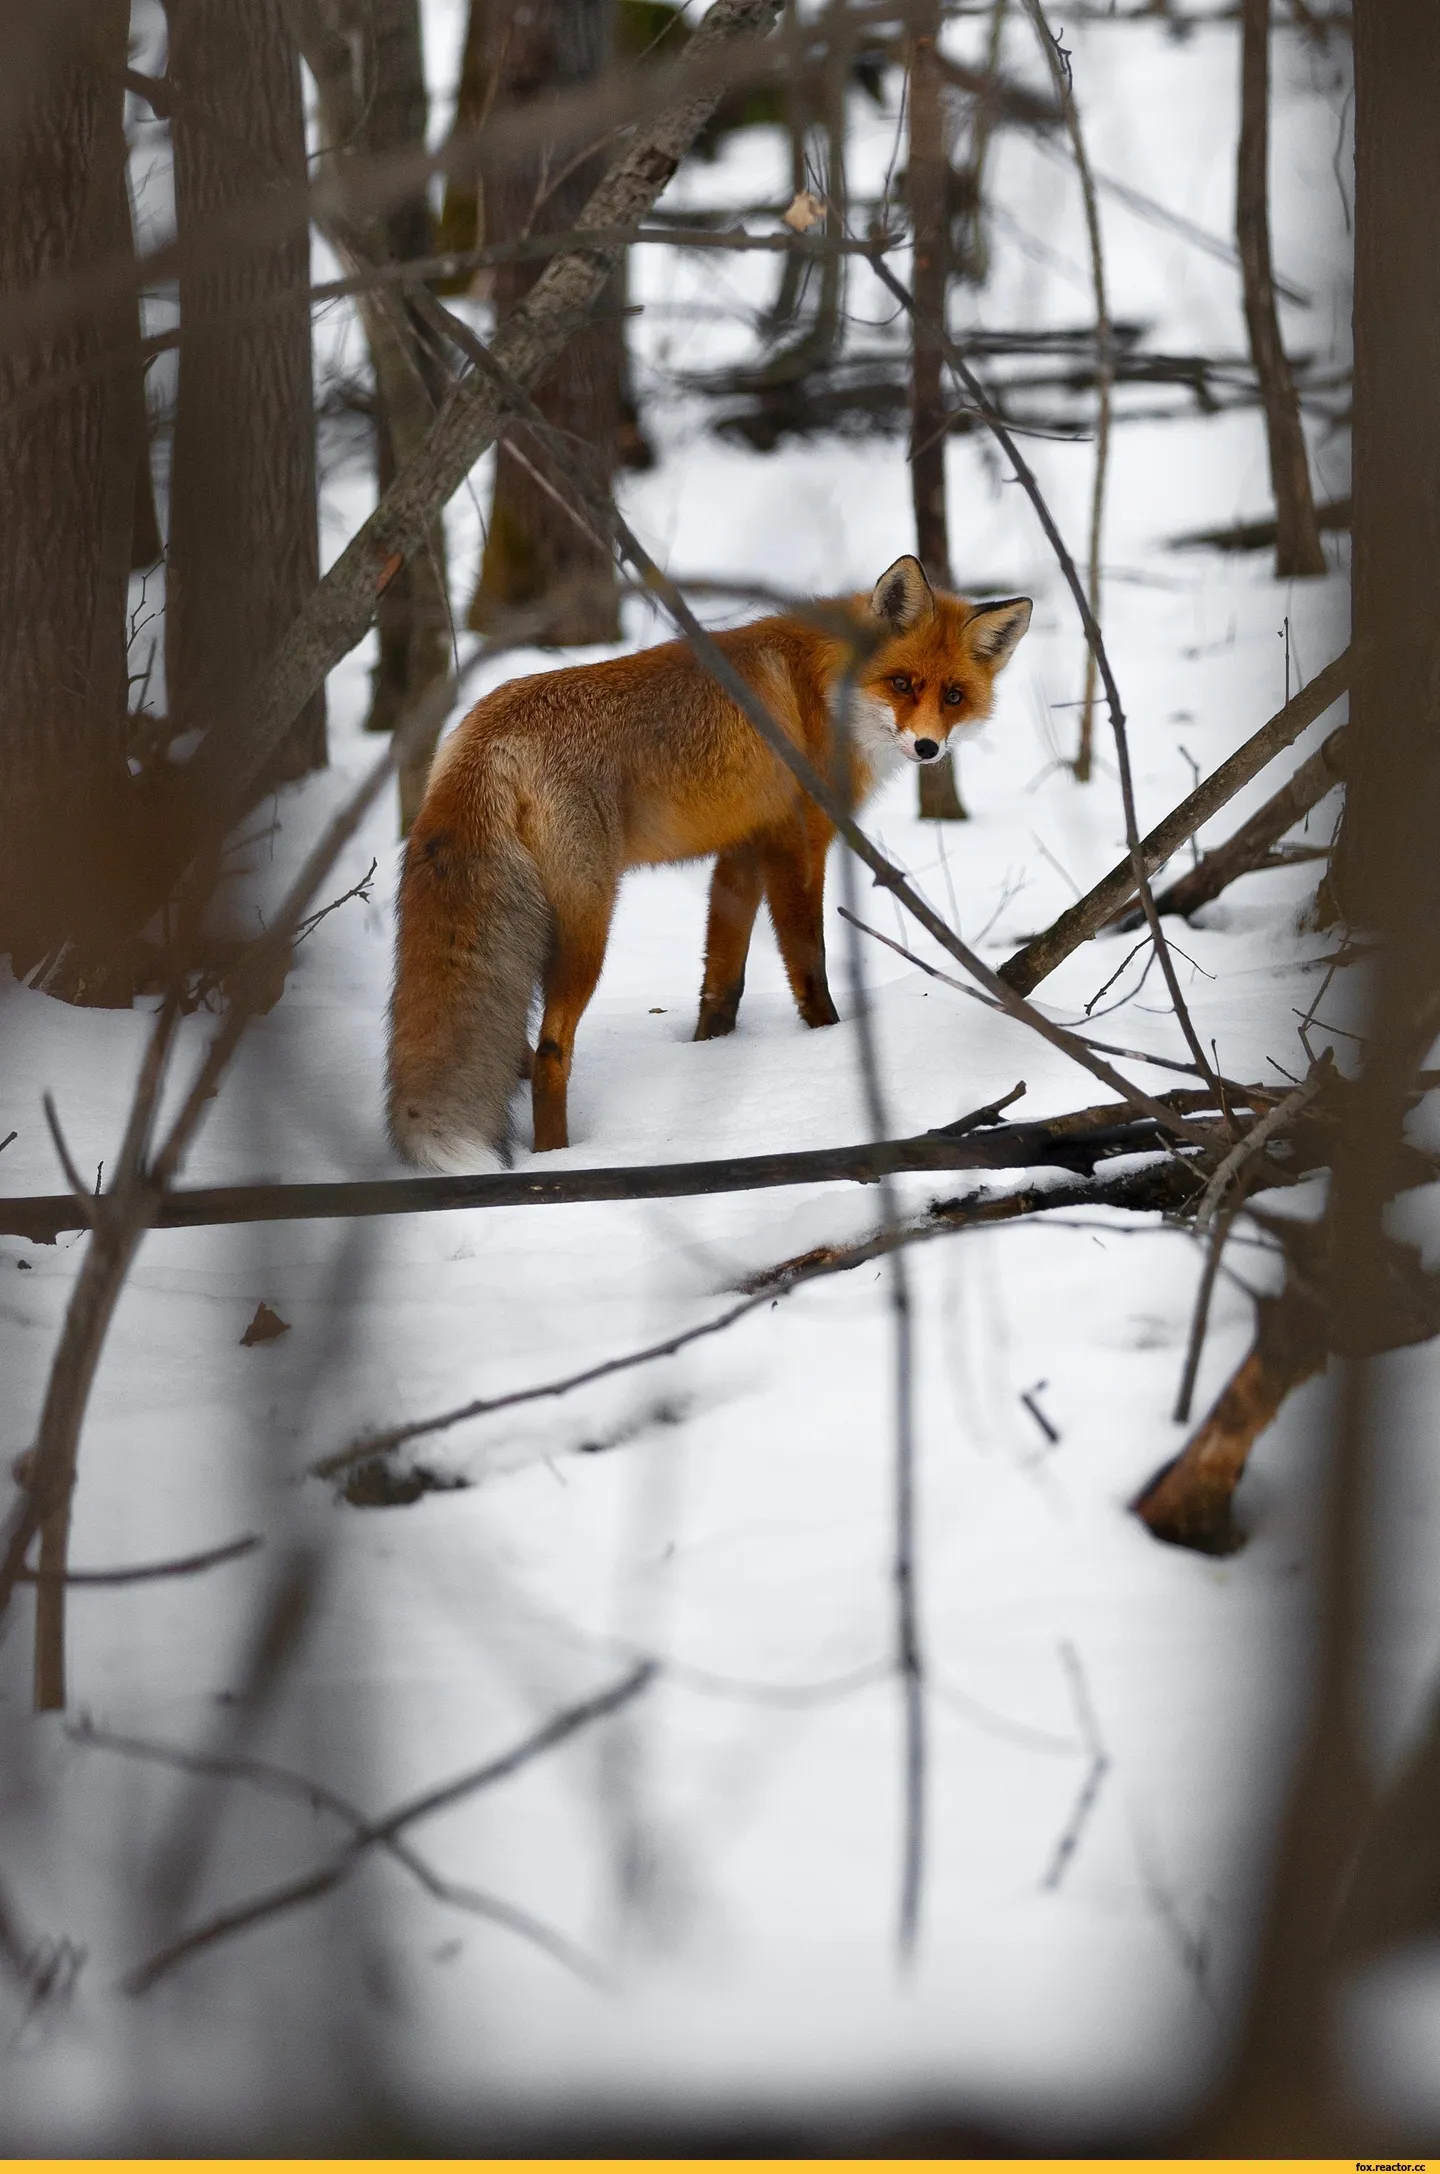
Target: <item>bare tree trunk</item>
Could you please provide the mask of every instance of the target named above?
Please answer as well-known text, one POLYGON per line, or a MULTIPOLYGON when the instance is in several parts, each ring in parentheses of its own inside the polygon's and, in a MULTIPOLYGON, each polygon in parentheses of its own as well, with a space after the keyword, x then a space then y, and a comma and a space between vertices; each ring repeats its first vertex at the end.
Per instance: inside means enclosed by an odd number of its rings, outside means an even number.
POLYGON ((992 88, 974 99, 970 127, 969 151, 963 168, 949 177, 953 269, 962 280, 977 287, 986 283, 989 267, 989 240, 985 221, 984 180, 997 107, 992 87, 1000 67, 1007 0, 992 0, 988 29, 985 68, 992 88))
MULTIPOLYGON (((0 944, 26 972, 66 933, 99 935, 123 868, 131 794, 126 764, 126 596, 145 443, 137 313, 133 302, 110 306, 58 336, 0 357, 0 866, 0 944), (3 418, 4 404, 54 379, 73 379, 36 420, 3 418)), ((0 26, 0 63, 9 75, 11 108, 0 154, 0 290, 13 295, 48 279, 75 275, 130 245, 121 77, 127 58, 128 0, 55 0, 27 22, 14 10, 0 26)), ((57 993, 128 1002, 128 987, 71 986, 57 993)))
MULTIPOLYGON (((540 478, 553 474, 547 454, 531 442, 518 449, 503 440, 498 449, 490 523, 469 625, 483 631, 499 611, 545 601, 555 606, 546 639, 555 646, 614 641, 620 634, 618 594, 611 554, 588 537, 540 478)), ((471 67, 495 107, 525 103, 597 76, 607 61, 611 30, 611 0, 486 0, 479 52, 471 67)), ((587 448, 613 478, 620 421, 621 361, 620 283, 613 280, 599 319, 578 331, 534 395, 548 421, 587 448)), ((533 232, 562 232, 571 227, 604 168, 604 154, 559 141, 513 167, 484 188, 484 239, 492 243, 533 232)), ((533 286, 542 266, 535 260, 497 267, 493 289, 498 317, 503 322, 533 286)))
POLYGON ((1318 529, 1297 396, 1280 332, 1272 273, 1268 208, 1269 0, 1242 0, 1241 122, 1237 168, 1236 223, 1250 345, 1265 414, 1271 476, 1277 514, 1276 575, 1321 575, 1328 571, 1318 529))
MULTIPOLYGON (((1344 1348, 1378 1348, 1366 1327, 1385 1287, 1383 1213, 1394 1188, 1404 1108, 1434 1035, 1440 960, 1440 618, 1440 138, 1440 13, 1430 0, 1359 0, 1356 9, 1354 664, 1342 889, 1348 911, 1380 936, 1363 1076, 1352 1086, 1328 1212, 1334 1319, 1344 1348)), ((1337 2103, 1345 2067, 1331 2039, 1336 1960, 1421 1928, 1437 1885, 1434 1764, 1414 1763, 1377 1830, 1390 1850, 1416 1852, 1407 1864, 1392 1854, 1379 1879, 1373 1840, 1337 1927, 1337 1915, 1367 1823, 1367 1624, 1374 1625, 1376 1499, 1394 1499, 1384 1468, 1407 1423, 1368 1365, 1352 1361, 1339 1383, 1319 1539, 1321 1587, 1312 1606, 1316 1645, 1311 1717, 1292 1783, 1276 1873, 1230 2093, 1204 2148, 1230 2154, 1350 2152, 1370 2116, 1337 2103)))
MULTIPOLYGON (((948 530, 945 468, 949 419, 944 397, 941 331, 946 322, 949 257, 949 173, 937 49, 941 13, 936 0, 929 0, 915 26, 909 68, 908 192, 914 244, 912 366, 909 462, 918 555, 932 584, 948 590, 952 584, 948 530)), ((918 772, 919 815, 929 819, 962 820, 967 814, 957 790, 953 752, 918 772)))
MULTIPOLYGON (((382 155, 426 141, 427 108, 419 0, 284 0, 293 34, 316 82, 324 151, 343 194, 351 158, 382 155)), ((443 518, 432 524, 424 547, 397 571, 382 593, 376 615, 379 650, 365 730, 384 733, 400 727, 429 686, 448 671, 453 645, 443 518)), ((412 308, 395 289, 375 288, 359 297, 375 382, 375 438, 378 494, 384 495, 401 463, 419 449, 435 417, 446 375, 412 308)), ((353 210, 324 228, 338 254, 352 266, 428 257, 434 250, 433 219, 424 192, 378 219, 353 210)), ((433 748, 417 749, 400 775, 401 831, 406 832, 422 798, 433 748)))
MULTIPOLYGON (((239 252, 205 245, 212 222, 267 188, 299 190, 307 176, 299 61, 280 0, 168 0, 178 235, 194 238, 180 277, 181 338, 170 500, 166 658, 171 716, 177 727, 212 724, 299 613, 318 581, 316 461, 308 294, 308 225, 302 208, 287 239, 271 250, 239 252)), ((324 692, 311 698, 270 775, 296 777, 326 761, 324 692)), ((230 717, 229 730, 244 732, 244 717, 230 717)))
POLYGON ((1331 881, 1338 904, 1351 922, 1373 923, 1387 899, 1395 851, 1425 871, 1429 888, 1415 909, 1440 927, 1440 858, 1434 850, 1433 811, 1440 802, 1440 618, 1435 607, 1440 570, 1440 141, 1427 100, 1440 95, 1440 18, 1427 0, 1363 0, 1356 17, 1355 371, 1353 525, 1354 674, 1347 751, 1346 803, 1331 881), (1398 743, 1414 789, 1396 809, 1386 789, 1388 750, 1398 743))

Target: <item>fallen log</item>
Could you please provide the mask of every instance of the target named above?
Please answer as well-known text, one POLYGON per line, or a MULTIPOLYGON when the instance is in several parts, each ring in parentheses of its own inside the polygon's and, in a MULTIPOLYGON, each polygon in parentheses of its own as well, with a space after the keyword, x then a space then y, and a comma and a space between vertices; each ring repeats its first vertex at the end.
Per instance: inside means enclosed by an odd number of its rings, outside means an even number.
MULTIPOLYGON (((1185 533, 1168 539, 1168 548, 1179 551, 1202 549, 1217 549, 1230 552, 1246 552, 1274 547, 1277 535, 1277 519, 1272 516, 1247 522, 1238 522, 1222 528, 1185 533)), ((1320 504, 1316 509, 1317 524, 1321 531, 1344 532, 1350 528, 1352 516, 1351 500, 1349 495, 1320 504)))
MULTIPOLYGON (((1349 684, 1350 653, 1347 648, 1140 841, 1147 872, 1153 872, 1342 695, 1349 684)), ((1027 943, 999 969, 999 977, 1020 995, 1027 995, 1076 949, 1116 917, 1136 893, 1134 872, 1128 855, 1080 900, 1027 943)))
POLYGON ((897 1248, 961 1229, 992 1226, 1054 1211, 1090 1207, 1111 1207, 1133 1212, 1177 1213, 1193 1204, 1204 1182, 1193 1165, 1174 1156, 1107 1174, 1100 1168, 1092 1177, 1073 1176, 1068 1183, 1027 1188, 999 1196, 974 1193, 946 1201, 933 1201, 923 1214, 900 1223, 893 1232, 878 1232, 866 1239, 818 1246, 750 1275, 735 1286, 748 1295, 784 1286, 807 1274, 844 1271, 862 1265, 897 1248))
MULTIPOLYGON (((869 1183, 896 1173, 953 1170, 998 1170, 1051 1167, 1088 1175, 1101 1160, 1169 1145, 1157 1120, 1112 1102, 1044 1121, 996 1123, 991 1106, 948 1128, 889 1142, 693 1162, 547 1172, 528 1164, 523 1170, 496 1174, 177 1189, 167 1194, 154 1218, 153 1228, 192 1228, 245 1223, 438 1212, 451 1210, 676 1198, 763 1188, 843 1181, 869 1183)), ((51 1244, 60 1233, 87 1229, 105 1202, 63 1194, 0 1199, 0 1233, 51 1244)), ((1215 1107, 1204 1089, 1176 1091, 1160 1099, 1178 1112, 1215 1107)))
MULTIPOLYGON (((1344 778, 1345 726, 1332 731, 1320 748, 1299 767, 1288 782, 1225 843, 1204 855, 1196 865, 1155 897, 1157 913, 1187 917, 1215 898, 1241 875, 1253 871, 1292 825, 1309 813, 1344 778)), ((1143 918, 1133 909, 1114 925, 1120 933, 1143 926, 1143 918)))

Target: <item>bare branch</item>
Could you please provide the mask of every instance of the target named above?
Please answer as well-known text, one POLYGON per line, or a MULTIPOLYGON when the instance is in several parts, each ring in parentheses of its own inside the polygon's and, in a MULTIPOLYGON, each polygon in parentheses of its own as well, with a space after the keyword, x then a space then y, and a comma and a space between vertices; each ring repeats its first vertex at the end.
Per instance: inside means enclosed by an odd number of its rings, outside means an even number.
POLYGON ((374 1847, 388 1847, 408 1827, 503 1781, 592 1724, 618 1712, 649 1686, 659 1672, 655 1662, 645 1661, 604 1692, 561 1712, 509 1751, 406 1802, 380 1820, 360 1825, 337 1855, 308 1873, 215 1916, 157 1953, 127 1975, 124 1989, 133 1994, 143 1993, 195 1953, 338 1887, 351 1873, 365 1853, 374 1847))
POLYGON ((261 1536, 252 1534, 200 1553, 151 1564, 98 1570, 21 1570, 16 1582, 42 1584, 56 1580, 72 1587, 114 1587, 192 1575, 252 1553, 264 1544, 261 1536))
MULTIPOLYGON (((1145 837, 1140 848, 1148 869, 1155 871, 1192 835, 1344 693, 1349 685, 1350 655, 1348 648, 1300 691, 1145 837)), ((1072 952, 1122 911, 1135 892, 1134 865, 1128 856, 1078 902, 1004 964, 999 975, 1009 986, 1027 994, 1072 952)))
MULTIPOLYGON (((192 1775, 242 1781, 260 1789, 329 1812, 349 1827, 353 1836, 363 1836, 369 1824, 358 1808, 329 1788, 291 1770, 242 1756, 198 1753, 98 1729, 86 1719, 67 1728, 67 1736, 84 1747, 107 1750, 192 1775)), ((442 1877, 403 1837, 392 1836, 382 1846, 436 1899, 517 1932, 597 1988, 608 1989, 611 1982, 598 1965, 562 1935, 533 1914, 490 1893, 442 1877)))

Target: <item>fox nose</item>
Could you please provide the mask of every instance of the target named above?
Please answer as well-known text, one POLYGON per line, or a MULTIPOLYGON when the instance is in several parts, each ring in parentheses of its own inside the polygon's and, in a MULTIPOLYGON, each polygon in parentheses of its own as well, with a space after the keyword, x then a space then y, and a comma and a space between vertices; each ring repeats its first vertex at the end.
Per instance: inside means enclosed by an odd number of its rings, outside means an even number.
POLYGON ((936 758, 940 752, 939 744, 930 738, 918 738, 915 742, 915 751, 918 758, 923 761, 928 762, 936 758))

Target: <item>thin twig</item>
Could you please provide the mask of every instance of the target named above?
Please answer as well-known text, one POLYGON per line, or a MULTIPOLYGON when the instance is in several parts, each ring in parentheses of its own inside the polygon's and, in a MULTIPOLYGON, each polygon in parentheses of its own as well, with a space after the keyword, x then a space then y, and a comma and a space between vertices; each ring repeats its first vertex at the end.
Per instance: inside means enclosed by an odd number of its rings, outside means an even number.
POLYGON ((1207 1185, 1196 1213, 1196 1230, 1205 1230, 1233 1181, 1244 1167, 1262 1152, 1268 1141, 1287 1128, 1294 1120, 1328 1085, 1333 1075, 1333 1060, 1328 1050, 1313 1068, 1309 1078, 1263 1116, 1238 1141, 1217 1168, 1207 1185))
POLYGON ((1047 1870, 1040 1883, 1043 1889, 1054 1892, 1059 1887, 1076 1852, 1093 1812, 1111 1762, 1098 1726, 1079 1654, 1068 1638, 1060 1643, 1060 1656, 1068 1677, 1079 1731, 1090 1755, 1090 1764, 1070 1816, 1058 1840, 1047 1870))
MULTIPOLYGON (((942 325, 934 328, 952 368, 960 377, 1034 507, 1073 596, 1105 690, 1120 779, 1127 843, 1135 887, 1146 915, 1174 1011, 1202 1077, 1213 1082, 1210 1062, 1193 1024, 1155 908, 1136 813, 1125 715, 1102 634, 1073 561, 1033 472, 1003 420, 995 413, 978 378, 942 325)), ((914 298, 877 253, 871 264, 875 274, 912 317, 915 313, 914 298)))
POLYGON ((920 1221, 903 1225, 891 1238, 881 1234, 849 1246, 815 1249, 811 1254, 745 1279, 745 1296, 719 1314, 647 1346, 522 1390, 472 1400, 429 1417, 366 1433, 310 1465, 310 1475, 329 1479, 355 1464, 455 1426, 536 1401, 548 1401, 598 1381, 671 1356, 697 1342, 723 1332, 763 1306, 770 1307, 798 1287, 881 1257, 899 1246, 922 1242, 959 1230, 1078 1204, 1156 1207, 1154 1178, 1158 1171, 1177 1180, 1172 1207, 1193 1196, 1200 1183, 1187 1164, 1172 1159, 1142 1170, 1127 1169, 1110 1184, 1093 1178, 1068 1179, 1060 1174, 1044 1190, 997 1197, 976 1193, 954 1202, 934 1204, 920 1221))
MULTIPOLYGON (((87 1748, 107 1750, 194 1776, 243 1781, 262 1790, 329 1812, 349 1827, 353 1836, 363 1835, 368 1824, 363 1813, 336 1792, 292 1770, 242 1756, 197 1753, 96 1728, 88 1719, 66 1728, 69 1738, 87 1748)), ((570 1941, 527 1911, 487 1892, 446 1880, 401 1836, 391 1836, 382 1846, 436 1899, 485 1918, 520 1934, 597 1988, 608 1989, 611 1982, 601 1968, 570 1941)))
POLYGON ((59 1579, 69 1586, 112 1587, 193 1575, 249 1554, 264 1545, 260 1535, 250 1534, 201 1553, 145 1565, 96 1570, 66 1570, 58 1571, 22 1569, 16 1582, 43 1584, 59 1579))
POLYGON ((367 1850, 389 1846, 406 1828, 505 1780, 596 1721, 615 1714, 649 1686, 659 1672, 655 1663, 646 1660, 609 1689, 557 1715, 508 1752, 404 1802, 380 1820, 359 1825, 341 1851, 308 1873, 218 1914, 150 1957, 127 1975, 123 1985, 132 1995, 144 1992, 194 1954, 252 1926, 329 1892, 347 1879, 367 1850))
POLYGON ((1172 1418, 1178 1424, 1189 1423, 1193 1395, 1206 1334, 1210 1306, 1224 1248, 1237 1207, 1226 1207, 1215 1219, 1196 1296, 1182 1374, 1172 1418))

